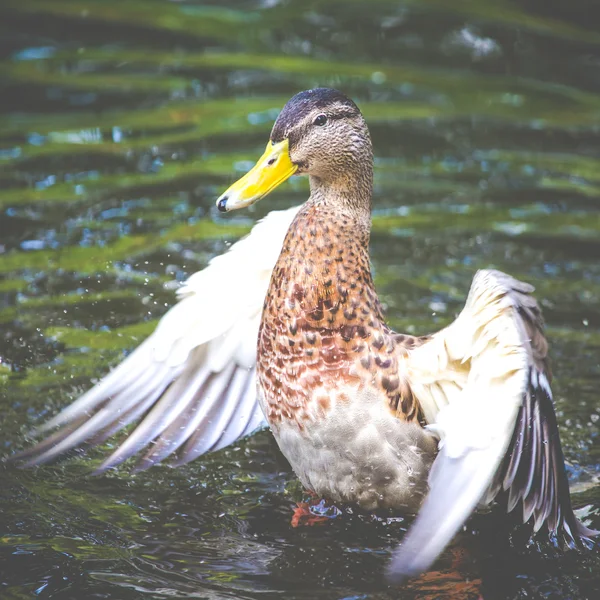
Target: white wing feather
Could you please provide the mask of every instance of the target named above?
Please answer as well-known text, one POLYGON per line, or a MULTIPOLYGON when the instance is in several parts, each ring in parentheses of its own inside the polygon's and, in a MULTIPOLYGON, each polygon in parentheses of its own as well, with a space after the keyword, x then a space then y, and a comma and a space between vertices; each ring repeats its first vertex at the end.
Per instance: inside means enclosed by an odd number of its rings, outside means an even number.
POLYGON ((105 471, 150 446, 137 468, 147 468, 179 450, 176 463, 186 462, 206 452, 219 449, 250 433, 265 422, 256 398, 255 368, 257 335, 263 304, 272 270, 280 253, 284 237, 299 208, 272 212, 254 227, 249 235, 234 244, 228 252, 213 259, 205 269, 191 276, 178 291, 179 301, 163 316, 154 332, 119 365, 90 390, 39 429, 42 433, 54 428, 61 428, 39 444, 14 457, 31 465, 45 463, 85 443, 97 444, 143 416, 136 428, 97 471, 105 471))
POLYGON ((428 569, 479 503, 486 504, 503 493, 508 496, 507 510, 522 506, 524 523, 532 517, 535 532, 545 523, 551 536, 560 535, 569 546, 588 543, 596 533, 582 525, 573 514, 549 383, 550 374, 546 364, 547 343, 542 331, 542 320, 530 286, 497 271, 479 271, 475 277, 464 309, 455 322, 409 354, 404 365, 412 391, 420 402, 429 428, 440 437, 439 451, 429 476, 430 490, 413 525, 395 553, 387 575, 397 582, 428 569))

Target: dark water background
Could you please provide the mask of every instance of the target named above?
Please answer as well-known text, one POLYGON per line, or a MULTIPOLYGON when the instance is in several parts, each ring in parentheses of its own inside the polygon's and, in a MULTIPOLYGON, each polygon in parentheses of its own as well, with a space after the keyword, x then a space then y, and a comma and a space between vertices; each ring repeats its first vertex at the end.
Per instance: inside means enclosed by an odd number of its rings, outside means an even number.
MULTIPOLYGON (((600 8, 597 1, 403 0, 171 2, 166 0, 1 0, 0 17, 0 442, 4 456, 28 443, 26 432, 75 398, 150 332, 174 299, 172 283, 200 269, 267 211, 301 202, 308 192, 304 181, 292 181, 254 209, 222 217, 215 211, 214 198, 262 152, 274 116, 293 93, 319 84, 341 88, 359 103, 370 125, 377 154, 373 249, 374 274, 392 323, 397 329, 424 333, 445 325, 460 309, 476 268, 496 267, 534 284, 545 313, 552 350, 557 410, 577 506, 584 507, 599 528, 600 220, 600 8)), ((548 546, 509 544, 501 515, 478 515, 433 572, 396 591, 387 588, 381 576, 391 548, 400 540, 405 526, 350 514, 329 526, 294 530, 288 525, 299 487, 266 432, 175 471, 163 466, 133 477, 124 470, 101 479, 87 476, 101 452, 33 471, 22 471, 0 464, 0 598, 290 598, 294 599, 455 598, 600 599, 600 552, 561 555, 548 546)))

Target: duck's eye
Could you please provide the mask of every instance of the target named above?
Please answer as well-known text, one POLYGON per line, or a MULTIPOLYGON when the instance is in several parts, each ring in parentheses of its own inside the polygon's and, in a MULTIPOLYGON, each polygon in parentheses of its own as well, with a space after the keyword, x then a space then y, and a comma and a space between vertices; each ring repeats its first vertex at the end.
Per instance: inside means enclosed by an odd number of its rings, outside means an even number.
POLYGON ((326 124, 327 122, 327 116, 323 114, 321 114, 316 117, 314 121, 314 124, 318 126, 322 126, 326 124))

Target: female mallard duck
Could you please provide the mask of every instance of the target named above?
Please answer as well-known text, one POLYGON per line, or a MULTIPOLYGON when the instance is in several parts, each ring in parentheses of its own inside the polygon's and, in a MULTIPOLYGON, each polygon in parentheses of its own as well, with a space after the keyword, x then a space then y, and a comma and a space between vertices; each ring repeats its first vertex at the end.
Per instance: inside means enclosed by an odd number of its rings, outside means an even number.
POLYGON ((301 208, 270 214, 251 234, 190 279, 180 292, 181 301, 164 316, 155 332, 115 370, 43 428, 62 427, 53 435, 26 453, 28 464, 41 464, 85 442, 98 443, 143 415, 138 427, 98 470, 107 470, 151 444, 137 468, 146 468, 175 453, 177 465, 227 445, 261 425, 263 413, 284 455, 308 490, 335 502, 355 503, 368 510, 387 508, 419 515, 393 559, 389 574, 397 580, 428 568, 474 509, 503 493, 509 512, 517 508, 536 531, 543 527, 572 546, 584 543, 596 533, 583 526, 573 514, 551 395, 546 341, 532 287, 495 270, 477 272, 464 309, 453 324, 432 336, 416 337, 395 333, 386 325, 369 270, 369 244, 373 165, 372 147, 367 126, 357 106, 340 92, 325 88, 299 93, 288 102, 275 123, 267 149, 255 167, 217 200, 220 211, 236 210, 256 202, 295 173, 309 175, 311 196, 301 208))

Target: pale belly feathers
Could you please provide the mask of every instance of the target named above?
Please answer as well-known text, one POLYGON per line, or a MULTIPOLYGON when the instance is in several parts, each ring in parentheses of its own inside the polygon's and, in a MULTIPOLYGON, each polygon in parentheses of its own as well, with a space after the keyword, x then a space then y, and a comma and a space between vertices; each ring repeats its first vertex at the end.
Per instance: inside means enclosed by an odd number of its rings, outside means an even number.
MULTIPOLYGON (((427 490, 427 476, 437 450, 437 439, 417 424, 401 421, 381 405, 386 401, 372 388, 355 389, 349 399, 346 389, 343 400, 336 399, 336 390, 330 392, 331 408, 317 418, 303 421, 301 428, 296 422, 284 420, 270 425, 280 448, 304 486, 323 498, 342 503, 355 503, 365 510, 393 509, 403 513, 413 514, 417 512, 427 490)), ((259 399, 266 414, 264 398, 259 385, 259 399)))

